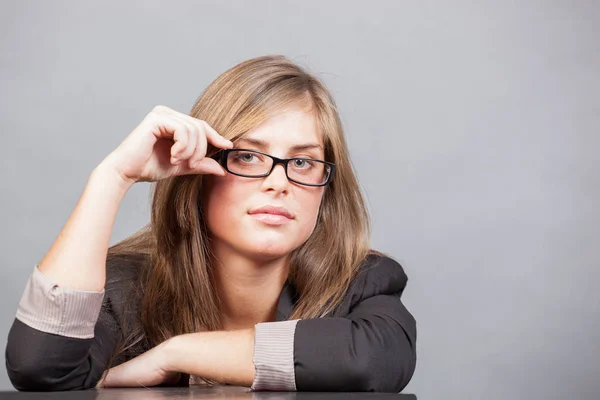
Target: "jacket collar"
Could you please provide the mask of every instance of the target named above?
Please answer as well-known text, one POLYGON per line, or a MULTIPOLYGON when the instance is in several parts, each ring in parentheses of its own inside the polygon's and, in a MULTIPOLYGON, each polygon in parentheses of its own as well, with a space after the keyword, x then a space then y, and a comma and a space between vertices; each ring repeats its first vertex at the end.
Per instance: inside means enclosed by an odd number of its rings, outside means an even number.
POLYGON ((298 299, 298 294, 296 291, 295 286, 292 282, 288 280, 285 284, 280 295, 277 310, 276 321, 283 321, 288 320, 290 316, 295 304, 298 299))

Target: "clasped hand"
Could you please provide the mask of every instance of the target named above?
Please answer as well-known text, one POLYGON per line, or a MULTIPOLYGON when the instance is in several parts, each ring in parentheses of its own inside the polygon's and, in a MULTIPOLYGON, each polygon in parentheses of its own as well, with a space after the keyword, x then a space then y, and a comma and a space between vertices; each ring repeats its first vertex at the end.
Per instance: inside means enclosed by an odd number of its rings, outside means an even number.
POLYGON ((148 351, 124 363, 109 369, 105 374, 96 387, 127 387, 156 386, 162 384, 175 384, 180 378, 180 372, 172 371, 169 364, 166 349, 169 343, 165 342, 148 351))

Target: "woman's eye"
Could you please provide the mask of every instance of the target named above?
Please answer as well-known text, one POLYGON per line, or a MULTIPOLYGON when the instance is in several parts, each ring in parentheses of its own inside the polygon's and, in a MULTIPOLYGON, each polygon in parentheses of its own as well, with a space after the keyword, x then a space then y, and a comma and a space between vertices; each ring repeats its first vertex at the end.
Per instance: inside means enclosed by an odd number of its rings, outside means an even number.
POLYGON ((309 168, 311 165, 310 161, 301 159, 295 159, 294 162, 294 167, 297 168, 303 169, 305 168, 309 168))
POLYGON ((260 160, 257 154, 249 153, 241 153, 236 155, 236 159, 241 162, 247 163, 256 162, 260 161, 260 160))

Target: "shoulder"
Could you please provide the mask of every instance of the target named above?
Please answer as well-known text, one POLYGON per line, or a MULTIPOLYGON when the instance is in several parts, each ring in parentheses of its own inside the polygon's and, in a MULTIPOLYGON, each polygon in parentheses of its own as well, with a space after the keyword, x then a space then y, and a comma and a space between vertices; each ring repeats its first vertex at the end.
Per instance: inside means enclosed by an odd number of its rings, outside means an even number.
POLYGON ((352 281, 344 298, 334 314, 340 316, 348 313, 359 303, 372 297, 380 295, 389 295, 400 296, 404 290, 407 284, 408 278, 402 266, 395 260, 387 255, 373 250, 362 262, 355 277, 352 281))
POLYGON ((373 294, 389 294, 401 292, 406 285, 408 278, 402 266, 394 259, 380 252, 372 251, 363 261, 359 268, 358 272, 349 288, 363 292, 367 291, 373 294))

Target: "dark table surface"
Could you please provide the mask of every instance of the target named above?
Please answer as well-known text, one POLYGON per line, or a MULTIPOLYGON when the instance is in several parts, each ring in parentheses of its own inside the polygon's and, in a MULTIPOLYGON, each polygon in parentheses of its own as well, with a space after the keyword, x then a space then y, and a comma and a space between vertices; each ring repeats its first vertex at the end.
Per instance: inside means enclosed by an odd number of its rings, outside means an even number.
POLYGON ((170 387, 105 389, 63 392, 0 392, 0 399, 28 399, 67 400, 71 399, 108 400, 137 399, 143 400, 174 399, 267 399, 271 400, 286 399, 380 399, 417 400, 417 396, 410 394, 376 393, 366 392, 345 393, 329 392, 251 392, 248 388, 232 386, 218 386, 212 387, 192 386, 190 387, 170 387))

